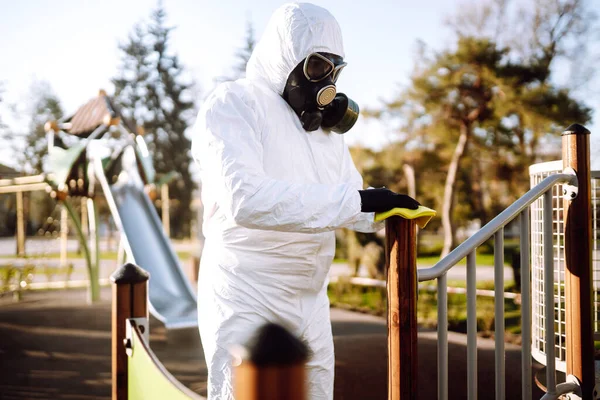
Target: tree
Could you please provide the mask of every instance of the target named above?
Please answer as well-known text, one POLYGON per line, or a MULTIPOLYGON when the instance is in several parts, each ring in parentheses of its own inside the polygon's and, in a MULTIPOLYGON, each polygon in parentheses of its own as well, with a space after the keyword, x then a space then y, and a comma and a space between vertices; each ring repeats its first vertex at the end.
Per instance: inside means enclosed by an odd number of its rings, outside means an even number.
POLYGON ((185 134, 194 113, 195 105, 192 96, 193 83, 185 78, 185 70, 178 57, 170 48, 170 38, 173 28, 166 26, 166 12, 160 5, 152 14, 149 23, 136 25, 126 44, 120 46, 122 53, 122 64, 118 75, 113 81, 115 88, 115 96, 123 114, 144 128, 145 133, 144 137, 153 156, 154 166, 159 176, 175 171, 180 177, 170 184, 170 195, 173 199, 170 220, 171 229, 175 236, 188 236, 190 232, 190 222, 192 218, 190 207, 192 194, 196 185, 191 175, 190 168, 192 159, 190 152, 191 143, 185 134))
MULTIPOLYGON (((0 134, 6 127, 6 126, 3 122, 1 114, 0 116, 0 134)), ((2 85, 2 82, 0 82, 0 105, 3 101, 2 93, 4 92, 4 89, 2 85)))
POLYGON ((217 78, 216 81, 221 82, 233 81, 242 78, 246 77, 246 67, 254 49, 256 44, 252 22, 248 19, 247 23, 245 41, 244 45, 235 52, 236 61, 233 67, 233 76, 222 76, 217 78))
POLYGON ((30 88, 29 102, 21 112, 25 115, 28 120, 26 128, 22 129, 9 129, 0 122, 0 131, 3 131, 2 137, 9 142, 15 153, 15 164, 19 165, 19 169, 26 174, 39 174, 44 172, 43 168, 48 152, 46 134, 44 127, 45 123, 51 120, 56 120, 61 118, 64 114, 60 101, 53 91, 49 83, 44 81, 34 81, 30 88))
MULTIPOLYGON (((443 257, 451 250, 455 242, 455 210, 457 185, 470 184, 471 195, 461 201, 461 206, 470 205, 485 221, 482 180, 489 176, 489 169, 495 173, 492 183, 502 180, 511 184, 510 174, 517 170, 524 174, 523 164, 536 158, 538 144, 567 121, 586 122, 590 117, 590 110, 575 100, 570 90, 553 85, 549 79, 552 63, 559 51, 528 52, 529 57, 521 57, 508 46, 502 46, 487 36, 470 36, 458 34, 456 46, 429 56, 424 52, 417 62, 410 86, 393 101, 386 105, 384 112, 401 118, 405 121, 403 145, 422 149, 431 146, 438 149, 440 155, 448 164, 441 207, 444 236, 443 257), (484 160, 493 168, 482 168, 484 160)), ((549 49, 556 49, 575 31, 568 31, 553 37, 554 44, 547 45, 549 49)), ((498 17, 487 10, 483 18, 498 17)), ((505 203, 512 199, 505 195, 498 203, 505 203)), ((489 29, 490 24, 481 24, 482 28, 489 29)), ((493 4, 501 6, 506 2, 499 1, 493 4)), ((496 190, 496 198, 500 197, 501 190, 496 190)), ((456 24, 463 29, 466 24, 456 24)), ((572 8, 564 12, 574 12, 572 8)))
POLYGON ((247 22, 245 42, 243 47, 239 49, 236 53, 237 62, 234 67, 234 71, 238 78, 245 77, 247 64, 251 56, 256 44, 252 22, 249 19, 247 22))
POLYGON ((44 126, 46 122, 62 118, 64 113, 60 101, 47 82, 36 82, 31 89, 33 101, 31 107, 31 115, 27 133, 25 137, 25 145, 24 152, 18 156, 20 159, 19 164, 24 166, 26 173, 39 174, 43 172, 44 163, 48 153, 48 145, 44 126))
POLYGON ((144 126, 145 122, 148 117, 148 107, 146 99, 147 95, 147 84, 152 66, 150 58, 151 54, 146 33, 142 24, 136 24, 128 37, 127 42, 119 45, 121 53, 121 64, 117 76, 111 80, 115 87, 114 99, 123 116, 139 126, 144 126))

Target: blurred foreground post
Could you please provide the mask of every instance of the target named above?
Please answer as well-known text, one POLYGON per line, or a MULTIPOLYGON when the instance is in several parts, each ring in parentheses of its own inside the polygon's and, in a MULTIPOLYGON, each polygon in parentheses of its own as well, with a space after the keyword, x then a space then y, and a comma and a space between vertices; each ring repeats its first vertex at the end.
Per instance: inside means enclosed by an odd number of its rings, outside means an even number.
POLYGON ((124 265, 113 273, 111 277, 113 284, 112 311, 112 400, 124 400, 128 398, 128 358, 125 350, 124 341, 126 337, 126 322, 128 318, 148 318, 147 295, 149 274, 138 266, 129 263, 124 265))
POLYGON ((582 399, 592 398, 595 384, 594 345, 594 337, 592 307, 592 234, 590 154, 590 131, 578 124, 573 124, 562 133, 563 167, 575 170, 578 181, 578 190, 577 197, 573 199, 565 198, 563 202, 564 211, 565 269, 566 358, 566 371, 568 375, 573 375, 581 382, 582 399))
POLYGON ((256 335, 245 351, 240 351, 240 354, 234 354, 234 390, 236 400, 307 400, 307 389, 305 364, 308 358, 308 350, 303 343, 279 325, 273 324, 267 324, 260 328, 256 335))
POLYGON ((396 216, 386 219, 386 235, 387 287, 388 314, 387 318, 388 334, 388 400, 398 400, 417 399, 417 280, 416 257, 416 220, 409 220, 396 216))

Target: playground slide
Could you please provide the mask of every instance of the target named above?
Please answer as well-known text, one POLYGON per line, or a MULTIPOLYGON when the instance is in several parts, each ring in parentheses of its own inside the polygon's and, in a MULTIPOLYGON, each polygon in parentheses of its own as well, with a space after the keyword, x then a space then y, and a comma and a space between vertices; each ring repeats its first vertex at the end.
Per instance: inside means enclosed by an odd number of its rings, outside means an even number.
POLYGON ((168 238, 164 233, 161 222, 153 205, 143 189, 143 185, 135 177, 110 185, 107 191, 108 182, 103 174, 100 179, 106 197, 117 225, 125 237, 125 245, 128 261, 137 264, 150 273, 149 288, 149 295, 150 311, 154 316, 165 324, 168 329, 189 327, 197 325, 197 301, 191 285, 188 279, 184 274, 176 254, 168 238))

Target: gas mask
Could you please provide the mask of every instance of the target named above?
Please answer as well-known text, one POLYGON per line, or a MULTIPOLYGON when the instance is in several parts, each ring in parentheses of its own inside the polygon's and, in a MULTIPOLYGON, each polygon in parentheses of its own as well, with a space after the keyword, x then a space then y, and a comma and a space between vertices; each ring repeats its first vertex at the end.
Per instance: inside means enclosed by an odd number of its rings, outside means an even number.
POLYGON ((321 126, 325 129, 342 134, 351 129, 358 119, 359 109, 357 104, 342 93, 337 93, 335 84, 341 71, 346 65, 341 57, 328 53, 312 53, 296 66, 289 76, 283 92, 283 97, 297 114, 305 131, 315 131, 321 126))

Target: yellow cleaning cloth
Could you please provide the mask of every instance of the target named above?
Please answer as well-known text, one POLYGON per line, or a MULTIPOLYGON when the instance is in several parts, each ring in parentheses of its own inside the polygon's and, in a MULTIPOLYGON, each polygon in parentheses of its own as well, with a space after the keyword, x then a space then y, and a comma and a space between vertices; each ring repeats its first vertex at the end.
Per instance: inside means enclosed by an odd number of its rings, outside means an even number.
POLYGON ((415 210, 408 209, 404 208, 395 208, 391 210, 384 212, 376 213, 374 218, 375 222, 382 221, 394 215, 402 217, 406 219, 415 219, 417 224, 420 228, 424 228, 432 218, 436 215, 436 211, 432 209, 422 206, 418 206, 420 207, 415 210))

